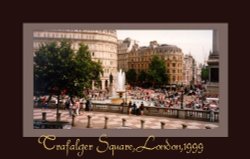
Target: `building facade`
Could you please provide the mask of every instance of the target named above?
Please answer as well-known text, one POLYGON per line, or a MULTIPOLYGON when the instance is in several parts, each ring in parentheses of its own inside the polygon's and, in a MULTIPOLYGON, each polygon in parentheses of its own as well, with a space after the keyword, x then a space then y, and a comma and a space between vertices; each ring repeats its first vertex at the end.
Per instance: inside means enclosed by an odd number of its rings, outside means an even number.
POLYGON ((118 55, 118 70, 122 69, 124 71, 128 71, 128 56, 129 52, 131 52, 133 48, 134 50, 136 46, 138 49, 138 45, 136 41, 129 38, 124 39, 126 40, 118 40, 118 51, 117 49, 118 55))
POLYGON ((184 56, 183 72, 183 84, 187 85, 191 85, 194 84, 195 78, 195 61, 191 54, 187 55, 184 56))
POLYGON ((203 67, 201 63, 200 64, 196 64, 196 68, 195 79, 195 84, 201 84, 202 82, 201 76, 202 68, 203 67))
POLYGON ((183 71, 183 84, 188 85, 194 85, 201 84, 201 76, 202 64, 198 64, 196 60, 195 60, 191 54, 187 54, 184 56, 183 71))
POLYGON ((115 75, 117 74, 117 38, 116 31, 114 30, 82 30, 76 29, 78 30, 60 29, 62 30, 56 29, 58 30, 46 30, 34 31, 33 34, 33 52, 35 52, 39 47, 42 44, 54 41, 59 41, 63 39, 67 39, 71 41, 72 43, 72 49, 74 50, 78 50, 80 42, 88 46, 93 61, 100 61, 103 67, 103 71, 104 73, 101 79, 102 83, 101 89, 107 89, 110 83, 109 78, 110 74, 115 75))
POLYGON ((160 45, 155 41, 151 41, 149 46, 147 47, 142 47, 138 48, 135 44, 132 49, 128 54, 128 69, 135 69, 138 74, 141 71, 147 71, 151 60, 154 55, 158 55, 159 57, 165 61, 167 71, 169 78, 169 83, 172 84, 182 84, 183 80, 183 54, 181 49, 177 47, 177 46, 164 44, 160 45))

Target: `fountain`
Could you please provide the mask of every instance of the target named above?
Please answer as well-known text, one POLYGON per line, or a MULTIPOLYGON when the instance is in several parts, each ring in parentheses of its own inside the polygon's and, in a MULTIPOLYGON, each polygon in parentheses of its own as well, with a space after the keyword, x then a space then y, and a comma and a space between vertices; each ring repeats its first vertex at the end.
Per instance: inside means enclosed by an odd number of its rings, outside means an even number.
POLYGON ((124 101, 128 102, 131 100, 127 97, 126 93, 125 82, 125 72, 124 72, 120 69, 115 78, 114 83, 113 80, 113 75, 110 75, 110 84, 109 89, 111 90, 109 96, 109 98, 105 100, 100 101, 96 100, 92 102, 94 103, 102 103, 119 105, 123 103, 124 101))
POLYGON ((125 74, 121 69, 118 73, 117 78, 117 88, 116 92, 118 93, 120 98, 122 98, 122 96, 125 91, 125 74))
POLYGON ((117 94, 118 92, 118 97, 116 96, 114 96, 114 90, 113 88, 112 92, 113 90, 112 97, 110 97, 112 105, 113 104, 120 104, 122 103, 124 98, 123 95, 125 92, 126 91, 125 86, 125 72, 122 72, 121 68, 117 75, 116 91, 117 94))

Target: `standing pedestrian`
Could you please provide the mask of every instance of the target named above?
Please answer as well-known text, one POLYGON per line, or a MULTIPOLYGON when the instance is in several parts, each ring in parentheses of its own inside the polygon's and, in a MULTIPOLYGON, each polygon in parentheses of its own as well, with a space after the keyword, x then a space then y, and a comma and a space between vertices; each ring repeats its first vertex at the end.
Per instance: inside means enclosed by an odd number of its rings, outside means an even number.
POLYGON ((89 99, 89 110, 92 111, 93 111, 93 107, 91 99, 89 99))
MULTIPOLYGON (((66 103, 68 102, 68 106, 69 116, 72 116, 73 112, 73 105, 70 97, 69 97, 66 103)), ((66 107, 67 107, 67 106, 66 105, 66 107)))
POLYGON ((68 111, 69 110, 70 104, 70 98, 68 98, 65 103, 65 107, 68 111))
POLYGON ((80 102, 78 98, 75 103, 76 116, 77 115, 79 115, 80 106, 80 102))
POLYGON ((128 115, 130 115, 132 110, 132 102, 130 101, 128 105, 128 115))
POLYGON ((90 103, 89 99, 87 99, 85 107, 85 111, 89 111, 90 103))

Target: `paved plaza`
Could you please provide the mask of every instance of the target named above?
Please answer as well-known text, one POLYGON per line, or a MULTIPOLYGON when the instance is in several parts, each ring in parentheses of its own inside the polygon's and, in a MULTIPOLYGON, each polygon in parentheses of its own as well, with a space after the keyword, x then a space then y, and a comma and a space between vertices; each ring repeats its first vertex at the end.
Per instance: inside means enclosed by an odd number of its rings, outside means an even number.
MULTIPOLYGON (((89 111, 91 112, 81 111, 81 114, 75 117, 75 129, 82 129, 87 127, 88 117, 86 116, 90 115, 91 117, 91 128, 96 129, 103 129, 104 127, 105 117, 108 117, 108 128, 111 129, 122 129, 126 128, 131 129, 140 129, 141 127, 141 120, 144 120, 144 129, 161 129, 161 122, 165 122, 165 124, 164 128, 167 129, 182 129, 182 124, 183 124, 187 125, 187 129, 205 129, 206 126, 208 126, 212 129, 219 127, 219 123, 191 120, 181 119, 164 117, 150 116, 141 116, 121 114, 117 113, 103 112, 97 112, 89 111), (122 125, 122 119, 126 119, 125 127, 123 126, 122 125)), ((46 112, 47 116, 47 120, 51 121, 55 121, 56 119, 56 109, 39 109, 35 108, 33 112, 33 118, 36 119, 42 119, 42 112, 46 112)), ((72 122, 72 118, 67 110, 58 110, 61 114, 61 120, 64 121, 72 122)))

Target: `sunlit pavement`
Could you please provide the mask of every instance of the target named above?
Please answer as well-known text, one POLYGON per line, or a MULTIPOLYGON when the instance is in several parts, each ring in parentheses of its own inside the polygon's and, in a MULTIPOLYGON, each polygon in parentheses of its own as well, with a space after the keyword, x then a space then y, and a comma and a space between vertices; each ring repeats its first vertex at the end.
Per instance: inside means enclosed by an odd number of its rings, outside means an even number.
MULTIPOLYGON (((194 120, 190 120, 173 118, 166 117, 148 116, 141 116, 121 114, 117 113, 103 112, 96 112, 90 111, 88 112, 84 111, 80 111, 80 115, 76 116, 75 119, 75 125, 73 128, 81 129, 82 128, 87 128, 88 118, 87 116, 90 115, 91 117, 91 128, 96 129, 103 129, 104 127, 105 121, 105 117, 107 117, 107 128, 112 129, 141 129, 141 120, 144 120, 144 129, 161 129, 161 122, 165 122, 164 128, 167 129, 181 129, 183 128, 183 124, 187 126, 186 128, 189 129, 204 129, 208 127, 212 129, 219 127, 219 123, 211 122, 207 122, 194 120), (127 120, 125 121, 124 126, 122 121, 123 119, 127 120)), ((50 121, 55 121, 56 119, 56 109, 41 109, 35 108, 33 112, 33 118, 36 119, 42 119, 42 112, 47 112, 47 117, 46 119, 50 121)), ((61 120, 63 121, 67 121, 72 124, 72 118, 73 117, 69 116, 69 111, 65 110, 58 110, 61 114, 61 120)))

